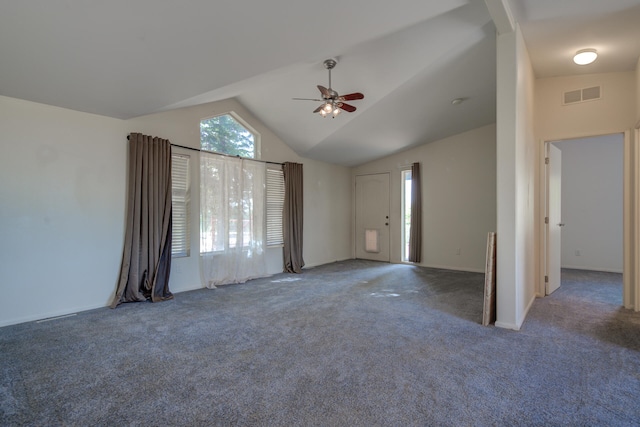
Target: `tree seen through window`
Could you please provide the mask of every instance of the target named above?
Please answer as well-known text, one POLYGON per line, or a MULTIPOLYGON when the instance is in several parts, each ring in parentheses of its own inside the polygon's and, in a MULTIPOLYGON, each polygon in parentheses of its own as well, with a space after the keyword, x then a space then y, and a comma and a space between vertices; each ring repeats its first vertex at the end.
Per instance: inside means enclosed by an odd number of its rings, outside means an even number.
POLYGON ((254 134, 245 127, 230 114, 226 114, 207 119, 201 121, 200 131, 201 137, 201 149, 229 155, 250 158, 256 158, 256 150, 254 134))

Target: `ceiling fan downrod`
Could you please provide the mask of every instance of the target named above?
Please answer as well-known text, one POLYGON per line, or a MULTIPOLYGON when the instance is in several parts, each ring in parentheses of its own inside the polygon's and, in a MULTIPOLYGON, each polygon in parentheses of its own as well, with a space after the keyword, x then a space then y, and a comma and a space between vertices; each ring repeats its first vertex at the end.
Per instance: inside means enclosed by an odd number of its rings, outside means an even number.
POLYGON ((328 59, 324 61, 324 67, 328 70, 329 82, 329 90, 332 90, 331 74, 331 70, 334 68, 337 63, 338 62, 334 59, 328 59))

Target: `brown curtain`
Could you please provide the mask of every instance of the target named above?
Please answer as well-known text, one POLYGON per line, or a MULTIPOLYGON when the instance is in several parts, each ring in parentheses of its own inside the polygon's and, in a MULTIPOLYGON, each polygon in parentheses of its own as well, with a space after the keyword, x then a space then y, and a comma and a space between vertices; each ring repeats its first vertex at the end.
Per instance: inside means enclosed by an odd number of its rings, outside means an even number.
POLYGON ((286 162, 283 166, 285 193, 283 213, 283 229, 284 247, 283 251, 284 267, 284 272, 297 273, 301 273, 304 265, 303 254, 303 165, 296 163, 286 162))
POLYGON ((150 299, 155 302, 173 298, 168 286, 170 273, 171 255, 172 214, 171 185, 171 152, 170 141, 137 133, 131 133, 129 137, 128 195, 125 239, 119 279, 115 296, 111 305, 112 309, 124 302, 143 301, 150 299))
POLYGON ((411 219, 410 226, 409 249, 409 261, 419 263, 421 260, 422 238, 422 197, 421 188, 420 165, 419 163, 413 163, 411 167, 411 219))

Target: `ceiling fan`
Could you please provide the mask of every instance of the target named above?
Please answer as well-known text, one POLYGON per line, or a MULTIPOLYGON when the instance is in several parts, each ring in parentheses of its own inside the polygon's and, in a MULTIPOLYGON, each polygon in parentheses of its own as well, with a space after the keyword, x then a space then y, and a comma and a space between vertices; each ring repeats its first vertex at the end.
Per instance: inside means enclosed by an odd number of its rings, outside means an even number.
POLYGON ((357 92, 344 95, 339 95, 336 91, 331 88, 331 71, 338 62, 334 59, 327 59, 323 63, 329 74, 329 87, 325 88, 324 86, 318 85, 317 86, 321 94, 322 99, 302 98, 293 98, 293 100, 307 100, 320 102, 324 103, 314 110, 313 113, 319 113, 323 118, 330 114, 334 118, 343 110, 348 112, 352 112, 356 111, 356 107, 346 103, 343 101, 349 101, 363 99, 364 95, 361 93, 357 92))

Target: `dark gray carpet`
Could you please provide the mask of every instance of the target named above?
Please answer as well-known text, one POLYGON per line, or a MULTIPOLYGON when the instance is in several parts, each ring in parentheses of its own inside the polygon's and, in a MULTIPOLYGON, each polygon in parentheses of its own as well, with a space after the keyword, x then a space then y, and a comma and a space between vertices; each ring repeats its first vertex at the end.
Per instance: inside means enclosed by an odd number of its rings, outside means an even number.
POLYGON ((299 275, 280 275, 243 284, 177 294, 174 300, 156 304, 138 303, 84 312, 70 318, 0 328, 0 425, 64 425, 201 426, 214 425, 324 426, 505 425, 640 425, 640 314, 621 309, 621 275, 564 270, 562 287, 550 297, 536 300, 520 333, 481 325, 483 275, 355 260, 310 269, 299 275))

